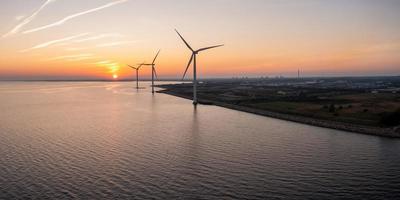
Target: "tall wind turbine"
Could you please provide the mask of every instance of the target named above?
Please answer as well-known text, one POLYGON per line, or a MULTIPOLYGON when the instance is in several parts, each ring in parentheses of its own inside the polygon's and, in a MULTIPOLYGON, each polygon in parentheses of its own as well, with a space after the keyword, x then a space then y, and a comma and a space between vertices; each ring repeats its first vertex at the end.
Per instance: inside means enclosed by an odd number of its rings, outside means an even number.
POLYGON ((151 64, 143 64, 141 65, 147 66, 151 66, 152 68, 152 93, 154 93, 154 77, 158 78, 157 77, 157 74, 155 68, 156 64, 155 66, 155 62, 161 50, 159 50, 156 55, 151 64))
POLYGON ((196 50, 195 50, 190 46, 179 32, 175 29, 175 30, 179 36, 183 41, 188 48, 192 51, 192 54, 190 59, 183 76, 182 79, 183 80, 193 60, 193 104, 196 105, 197 105, 198 102, 197 97, 197 75, 196 57, 199 52, 223 46, 225 45, 219 45, 207 47, 196 50))
POLYGON ((144 63, 140 64, 136 67, 134 67, 130 65, 128 65, 129 67, 135 70, 136 70, 136 88, 139 89, 139 74, 138 76, 140 68, 144 65, 142 64, 144 63))

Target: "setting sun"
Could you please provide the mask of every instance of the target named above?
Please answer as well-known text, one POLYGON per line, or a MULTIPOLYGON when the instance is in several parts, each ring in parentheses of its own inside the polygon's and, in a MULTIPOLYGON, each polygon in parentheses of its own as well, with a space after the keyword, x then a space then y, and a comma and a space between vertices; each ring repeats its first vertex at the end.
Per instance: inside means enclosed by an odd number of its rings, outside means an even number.
POLYGON ((117 79, 118 77, 117 73, 116 75, 115 73, 113 76, 113 79, 117 79))

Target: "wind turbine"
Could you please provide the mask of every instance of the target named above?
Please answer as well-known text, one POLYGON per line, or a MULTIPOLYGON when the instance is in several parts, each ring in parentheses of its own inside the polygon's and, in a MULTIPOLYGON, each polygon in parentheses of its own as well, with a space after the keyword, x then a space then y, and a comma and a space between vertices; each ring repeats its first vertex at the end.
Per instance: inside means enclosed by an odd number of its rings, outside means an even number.
POLYGON ((141 64, 139 64, 138 67, 134 67, 130 65, 127 65, 130 67, 135 70, 136 70, 136 88, 139 89, 139 82, 138 84, 139 80, 139 76, 138 76, 140 68, 142 67, 143 63, 141 64))
POLYGON ((152 92, 154 95, 154 77, 158 78, 157 77, 157 74, 155 68, 156 64, 155 66, 155 62, 161 50, 159 50, 156 55, 151 64, 143 64, 141 65, 147 66, 151 66, 152 68, 152 92))
POLYGON ((188 48, 192 51, 192 54, 190 59, 183 76, 182 79, 183 80, 193 60, 193 104, 196 105, 197 105, 198 102, 197 97, 197 80, 196 57, 199 52, 214 48, 220 47, 225 45, 219 45, 202 48, 195 50, 190 46, 179 32, 175 29, 175 30, 179 36, 183 41, 188 48))

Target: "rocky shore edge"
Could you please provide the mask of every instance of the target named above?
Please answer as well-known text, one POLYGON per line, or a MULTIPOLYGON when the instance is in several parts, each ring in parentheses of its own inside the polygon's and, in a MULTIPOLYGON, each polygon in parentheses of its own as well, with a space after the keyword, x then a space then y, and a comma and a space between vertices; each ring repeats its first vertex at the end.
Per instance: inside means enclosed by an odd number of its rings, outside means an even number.
MULTIPOLYGON (((203 100, 199 100, 199 104, 208 105, 214 105, 245 112, 265 116, 285 120, 300 123, 321 127, 334 129, 352 132, 364 134, 395 138, 400 138, 400 127, 390 128, 386 128, 365 126, 352 124, 341 122, 324 120, 307 117, 274 112, 265 110, 261 110, 253 108, 235 105, 225 103, 216 101, 203 100)), ((165 89, 157 92, 187 99, 193 99, 189 96, 183 95, 175 92, 171 90, 163 88, 165 89)))

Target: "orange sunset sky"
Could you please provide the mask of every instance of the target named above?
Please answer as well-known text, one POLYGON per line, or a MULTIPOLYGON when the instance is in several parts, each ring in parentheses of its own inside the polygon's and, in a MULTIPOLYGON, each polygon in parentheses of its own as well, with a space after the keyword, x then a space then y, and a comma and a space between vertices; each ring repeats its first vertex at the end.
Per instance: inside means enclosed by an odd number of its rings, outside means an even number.
MULTIPOLYGON (((198 58, 199 77, 203 78, 210 77, 259 76, 295 76, 299 68, 304 76, 332 76, 389 75, 400 75, 400 0, 337 0, 331 1, 317 0, 132 0, 2 0, 0 4, 0 80, 47 79, 112 79, 114 75, 121 79, 133 78, 134 72, 125 64, 135 64, 145 61, 150 62, 159 48, 161 52, 157 65, 157 72, 161 78, 180 78, 191 54, 174 31, 176 27, 194 48, 220 44, 226 46, 201 53, 198 58)), ((141 72, 144 77, 149 77, 151 70, 144 67, 141 72)))

